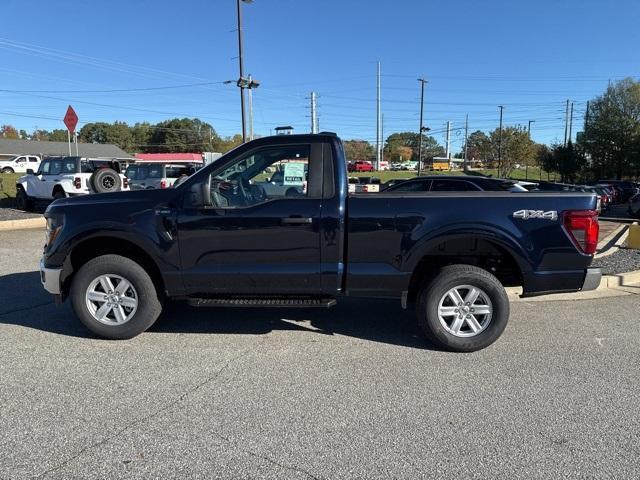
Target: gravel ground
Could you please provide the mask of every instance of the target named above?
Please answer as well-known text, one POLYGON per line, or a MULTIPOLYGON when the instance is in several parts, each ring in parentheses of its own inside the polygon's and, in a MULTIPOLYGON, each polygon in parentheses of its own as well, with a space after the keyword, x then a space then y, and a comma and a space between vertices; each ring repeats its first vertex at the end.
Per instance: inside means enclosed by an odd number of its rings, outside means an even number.
POLYGON ((621 248, 616 252, 607 256, 595 259, 592 264, 593 267, 598 267, 602 268, 603 274, 615 274, 628 272, 638 270, 640 269, 640 251, 636 250, 621 248))
POLYGON ((15 220, 41 217, 44 212, 45 208, 43 207, 38 207, 35 212, 25 212, 14 208, 6 207, 0 207, 0 221, 15 220))

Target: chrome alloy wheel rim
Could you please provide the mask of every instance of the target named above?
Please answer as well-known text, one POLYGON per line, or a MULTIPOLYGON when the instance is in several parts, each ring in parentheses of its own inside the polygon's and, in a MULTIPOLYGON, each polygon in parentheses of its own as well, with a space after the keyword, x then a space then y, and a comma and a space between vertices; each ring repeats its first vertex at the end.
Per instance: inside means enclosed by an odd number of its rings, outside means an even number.
POLYGON ((85 294, 86 305, 90 314, 99 322, 111 326, 115 326, 124 324, 130 320, 136 313, 138 305, 138 295, 135 289, 131 283, 123 277, 115 274, 105 274, 99 276, 90 283, 85 294))
POLYGON ((477 335, 484 331, 491 322, 493 311, 493 307, 488 295, 481 289, 477 287, 469 285, 461 285, 450 289, 441 298, 438 305, 438 314, 439 320, 443 328, 449 333, 458 337, 472 337, 477 335))

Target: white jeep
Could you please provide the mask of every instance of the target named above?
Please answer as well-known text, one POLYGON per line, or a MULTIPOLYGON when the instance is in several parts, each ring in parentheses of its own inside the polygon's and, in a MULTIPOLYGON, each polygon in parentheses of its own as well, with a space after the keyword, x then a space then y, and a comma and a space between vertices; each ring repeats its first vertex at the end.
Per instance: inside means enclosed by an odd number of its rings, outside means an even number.
POLYGON ((84 195, 94 193, 105 193, 123 190, 129 190, 128 181, 122 173, 119 162, 113 160, 97 159, 92 159, 70 156, 63 157, 52 157, 46 158, 41 162, 37 172, 29 169, 26 174, 16 181, 16 202, 19 209, 28 211, 33 210, 36 201, 49 201, 71 196, 84 195))
POLYGON ((28 169, 37 170, 39 167, 41 159, 38 155, 19 155, 7 160, 0 161, 0 172, 5 174, 18 173, 26 173, 28 169))

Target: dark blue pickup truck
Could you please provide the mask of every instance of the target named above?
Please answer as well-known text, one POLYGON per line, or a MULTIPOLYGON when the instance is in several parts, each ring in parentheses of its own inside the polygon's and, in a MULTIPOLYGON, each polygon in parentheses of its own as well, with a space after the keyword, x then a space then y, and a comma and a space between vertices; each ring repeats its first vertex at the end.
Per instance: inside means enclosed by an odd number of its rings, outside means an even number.
POLYGON ((196 173, 175 188, 103 194, 56 200, 46 211, 48 239, 41 264, 42 284, 60 303, 68 297, 78 318, 95 334, 112 339, 130 338, 148 329, 160 315, 165 299, 184 299, 194 306, 329 307, 343 296, 397 298, 401 307, 414 306, 421 329, 441 346, 456 351, 471 351, 486 347, 500 336, 508 321, 510 306, 503 286, 522 286, 524 296, 595 289, 600 282, 600 270, 589 268, 598 238, 597 201, 594 194, 515 193, 503 192, 402 192, 350 194, 343 146, 337 135, 327 133, 262 138, 242 145, 196 173), (260 185, 276 174, 292 187, 273 197, 260 185))

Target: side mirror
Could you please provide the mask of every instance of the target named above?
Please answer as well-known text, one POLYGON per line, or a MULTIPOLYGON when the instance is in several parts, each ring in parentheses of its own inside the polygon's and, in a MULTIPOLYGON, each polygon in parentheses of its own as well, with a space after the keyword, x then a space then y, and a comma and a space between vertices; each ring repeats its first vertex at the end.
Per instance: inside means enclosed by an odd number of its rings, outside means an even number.
POLYGON ((35 173, 33 169, 27 169, 26 172, 27 175, 35 175, 35 173))
POLYGON ((189 189, 188 202, 189 203, 184 206, 194 208, 204 208, 212 205, 211 198, 211 177, 208 175, 204 181, 194 183, 189 189))

